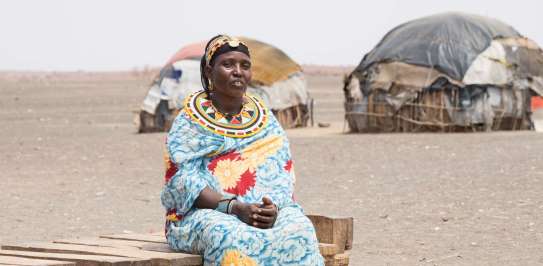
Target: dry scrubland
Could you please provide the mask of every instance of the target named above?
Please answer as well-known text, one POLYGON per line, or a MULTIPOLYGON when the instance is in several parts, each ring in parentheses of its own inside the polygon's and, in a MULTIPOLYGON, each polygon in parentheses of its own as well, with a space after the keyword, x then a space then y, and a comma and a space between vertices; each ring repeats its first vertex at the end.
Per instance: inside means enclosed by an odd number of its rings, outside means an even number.
MULTIPOLYGON (((289 131, 298 179, 296 197, 309 213, 355 217, 354 246, 351 265, 530 265, 543 264, 543 152, 543 135, 532 132, 506 132, 467 134, 343 134, 341 76, 335 72, 315 71, 308 77, 311 93, 317 99, 316 121, 333 123, 329 128, 294 129, 289 131)), ((0 170, 0 243, 24 242, 129 231, 136 232, 153 232, 162 230, 163 213, 159 200, 163 167, 162 154, 164 133, 138 135, 132 124, 132 111, 138 108, 152 76, 148 73, 0 73, 0 170)))

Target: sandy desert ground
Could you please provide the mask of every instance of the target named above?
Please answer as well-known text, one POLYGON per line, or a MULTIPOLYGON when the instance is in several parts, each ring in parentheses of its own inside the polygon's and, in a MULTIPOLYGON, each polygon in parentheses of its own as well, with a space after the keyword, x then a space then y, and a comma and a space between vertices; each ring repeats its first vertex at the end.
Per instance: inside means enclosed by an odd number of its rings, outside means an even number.
MULTIPOLYGON (((533 132, 505 132, 461 134, 344 134, 341 83, 341 75, 319 75, 308 76, 311 94, 316 98, 316 121, 332 123, 330 128, 310 128, 289 130, 298 179, 296 196, 308 213, 355 217, 354 244, 350 265, 543 265, 543 134, 533 132)), ((123 232, 156 232, 163 229, 163 211, 158 198, 162 183, 164 133, 137 134, 132 122, 132 111, 137 109, 146 92, 151 76, 133 73, 36 73, 32 74, 2 73, 0 80, 0 243, 25 242, 123 232)))

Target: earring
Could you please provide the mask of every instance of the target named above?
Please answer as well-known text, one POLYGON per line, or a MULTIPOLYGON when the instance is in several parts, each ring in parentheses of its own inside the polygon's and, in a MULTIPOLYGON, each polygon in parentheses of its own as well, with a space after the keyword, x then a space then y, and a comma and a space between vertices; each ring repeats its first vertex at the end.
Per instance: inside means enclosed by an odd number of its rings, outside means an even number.
POLYGON ((212 91, 213 89, 213 85, 210 79, 208 79, 208 87, 209 91, 212 91))

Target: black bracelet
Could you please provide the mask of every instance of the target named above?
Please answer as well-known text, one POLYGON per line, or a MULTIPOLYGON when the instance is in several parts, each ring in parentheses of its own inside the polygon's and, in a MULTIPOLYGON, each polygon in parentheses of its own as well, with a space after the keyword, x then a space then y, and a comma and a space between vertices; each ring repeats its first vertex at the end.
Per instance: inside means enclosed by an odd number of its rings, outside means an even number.
POLYGON ((233 206, 235 201, 237 201, 237 200, 235 197, 231 199, 230 200, 228 204, 227 213, 230 214, 232 213, 233 206))
POLYGON ((216 206, 215 210, 223 213, 227 213, 228 207, 228 205, 230 201, 230 199, 222 199, 220 200, 219 201, 217 207, 216 206))
POLYGON ((228 214, 231 213, 231 209, 232 209, 231 205, 232 201, 236 199, 235 197, 231 198, 224 198, 220 200, 219 201, 217 207, 214 209, 217 211, 228 214))

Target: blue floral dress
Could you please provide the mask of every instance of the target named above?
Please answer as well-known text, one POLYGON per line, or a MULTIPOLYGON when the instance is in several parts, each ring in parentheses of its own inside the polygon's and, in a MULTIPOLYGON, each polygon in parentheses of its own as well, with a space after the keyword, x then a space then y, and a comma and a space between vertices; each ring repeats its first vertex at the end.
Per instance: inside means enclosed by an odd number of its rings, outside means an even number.
POLYGON ((238 115, 226 117, 217 111, 208 99, 205 92, 201 91, 191 95, 187 98, 168 135, 167 146, 169 155, 165 186, 161 194, 162 203, 167 210, 166 227, 166 238, 172 249, 204 255, 204 265, 324 265, 313 225, 303 213, 302 209, 293 199, 293 191, 295 179, 288 140, 283 130, 272 114, 263 105, 259 99, 253 96, 246 96, 242 110, 238 115), (278 216, 272 229, 261 229, 245 224, 235 216, 209 209, 198 209, 194 207, 195 200, 206 186, 228 197, 236 197, 239 201, 247 203, 261 203, 264 196, 269 197, 278 207, 278 216))

